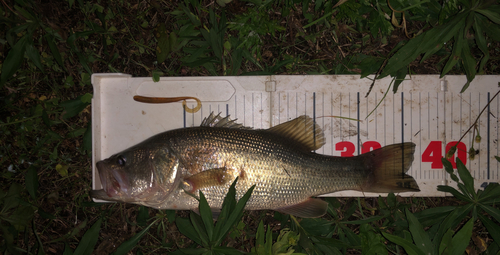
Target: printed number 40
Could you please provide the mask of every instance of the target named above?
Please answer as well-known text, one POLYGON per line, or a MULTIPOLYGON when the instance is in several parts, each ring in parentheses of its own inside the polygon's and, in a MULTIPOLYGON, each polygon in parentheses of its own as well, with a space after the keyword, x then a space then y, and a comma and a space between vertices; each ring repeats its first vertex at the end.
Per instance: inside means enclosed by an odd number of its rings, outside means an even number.
MULTIPOLYGON (((431 162, 431 169, 442 169, 443 165, 441 159, 443 156, 442 145, 442 141, 431 141, 428 146, 422 154, 422 162, 431 162)), ((457 168, 456 167, 455 157, 458 157, 465 165, 467 162, 467 151, 466 146, 463 142, 458 143, 454 141, 447 144, 445 149, 445 153, 450 150, 453 146, 457 145, 457 149, 450 161, 453 167, 453 168, 457 168)))

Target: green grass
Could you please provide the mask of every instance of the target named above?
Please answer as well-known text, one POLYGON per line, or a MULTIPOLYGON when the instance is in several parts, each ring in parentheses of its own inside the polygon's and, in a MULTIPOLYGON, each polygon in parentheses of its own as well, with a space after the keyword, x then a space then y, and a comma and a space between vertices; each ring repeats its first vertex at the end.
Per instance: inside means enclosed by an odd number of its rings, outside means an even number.
MULTIPOLYGON (((329 208, 326 216, 319 219, 300 219, 271 211, 245 212, 237 217, 213 225, 202 200, 200 216, 187 212, 162 211, 126 204, 96 204, 89 198, 91 159, 90 103, 92 96, 90 78, 93 73, 118 72, 131 74, 136 77, 234 75, 277 74, 359 74, 361 78, 375 73, 378 78, 394 76, 393 92, 407 74, 466 74, 468 81, 462 88, 467 89, 476 74, 499 74, 500 6, 497 1, 479 0, 428 1, 424 0, 402 1, 349 0, 340 2, 319 0, 177 1, 51 1, 16 0, 1 1, 0 42, 0 179, 0 251, 5 254, 93 254, 125 253, 146 254, 170 253, 179 254, 238 254, 242 252, 261 254, 384 254, 461 253, 467 247, 480 253, 497 254, 500 249, 500 213, 496 206, 500 192, 498 185, 490 185, 482 192, 473 187, 464 165, 458 168, 459 178, 450 170, 451 177, 458 182, 459 191, 443 186, 440 190, 452 193, 456 198, 401 198, 391 194, 386 198, 327 198, 329 208)), ((228 195, 229 211, 240 209, 228 195)))

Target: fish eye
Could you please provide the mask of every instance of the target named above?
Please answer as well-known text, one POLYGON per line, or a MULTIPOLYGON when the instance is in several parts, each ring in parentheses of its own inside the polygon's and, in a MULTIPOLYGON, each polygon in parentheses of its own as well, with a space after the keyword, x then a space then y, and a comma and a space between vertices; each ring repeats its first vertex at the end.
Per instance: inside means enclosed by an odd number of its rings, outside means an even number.
POLYGON ((121 166, 124 166, 126 163, 126 158, 123 156, 121 155, 117 157, 117 164, 121 166))

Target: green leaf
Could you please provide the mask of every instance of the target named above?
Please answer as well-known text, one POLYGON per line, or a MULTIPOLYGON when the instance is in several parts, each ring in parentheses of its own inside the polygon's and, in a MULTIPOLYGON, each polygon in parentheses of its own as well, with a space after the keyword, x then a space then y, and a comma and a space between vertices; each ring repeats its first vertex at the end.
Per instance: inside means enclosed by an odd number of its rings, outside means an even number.
POLYGON ((435 207, 414 213, 415 216, 423 226, 430 226, 442 221, 446 216, 447 215, 457 207, 453 206, 438 206, 440 207, 435 207))
POLYGON ((404 80, 407 74, 408 68, 405 66, 397 71, 395 75, 392 75, 394 78, 393 93, 396 93, 399 87, 399 86, 404 80))
POLYGON ((468 87, 472 81, 475 77, 476 73, 476 68, 475 68, 477 63, 475 59, 472 55, 468 44, 465 44, 463 48, 462 49, 462 53, 461 55, 462 61, 465 71, 467 77, 467 81, 463 88, 462 88, 460 93, 463 93, 468 87))
POLYGON ((418 248, 426 254, 428 254, 432 253, 433 249, 432 243, 428 235, 424 230, 422 226, 416 217, 407 209, 405 209, 406 213, 406 216, 409 223, 409 229, 412 235, 414 242, 418 248))
POLYGON ((379 78, 382 78, 389 75, 393 75, 400 69, 407 66, 423 52, 429 53, 423 56, 424 60, 428 55, 437 51, 441 45, 450 40, 464 25, 464 20, 468 12, 463 12, 458 15, 449 22, 443 25, 431 29, 412 39, 397 51, 388 61, 379 78))
POLYGON ((51 51, 52 55, 60 67, 64 70, 66 70, 66 69, 62 60, 62 58, 60 52, 55 43, 55 37, 51 34, 47 34, 44 36, 51 51))
POLYGON ((404 248, 406 252, 410 255, 426 255, 423 251, 419 250, 417 246, 409 241, 403 238, 383 232, 382 231, 382 235, 388 240, 404 248))
POLYGON ((495 156, 495 158, 499 163, 500 161, 500 157, 499 156, 495 156))
POLYGON ((452 240, 451 244, 451 248, 449 252, 449 254, 464 254, 465 251, 471 239, 474 220, 475 219, 470 219, 455 235, 452 240))
POLYGON ((171 52, 171 46, 169 43, 169 39, 168 32, 164 23, 160 23, 156 30, 156 37, 158 42, 157 45, 156 52, 158 65, 162 63, 166 60, 167 55, 171 52))
POLYGON ((206 247, 206 248, 210 247, 210 243, 211 243, 209 239, 205 228, 201 218, 200 216, 192 211, 190 213, 190 217, 191 223, 194 229, 198 235, 200 237, 202 246, 206 247))
POLYGON ((265 237, 266 241, 264 245, 264 248, 265 254, 273 254, 272 251, 272 232, 270 227, 268 224, 265 237))
POLYGON ((39 185, 37 171, 35 166, 33 165, 31 165, 27 170, 25 182, 26 182, 26 187, 28 191, 28 192, 33 199, 36 199, 37 197, 37 193, 39 185))
POLYGON ((487 205, 479 204, 480 207, 487 213, 499 222, 500 222, 500 210, 493 207, 487 205))
POLYGON ((458 172, 461 180, 462 180, 467 190, 471 196, 471 197, 475 197, 476 195, 476 193, 474 189, 474 180, 469 171, 459 158, 457 157, 456 161, 457 169, 458 172))
POLYGON ((7 54, 4 61, 3 60, 2 67, 0 77, 0 87, 2 87, 8 79, 10 79, 20 67, 24 59, 24 56, 28 39, 28 35, 26 34, 18 40, 16 44, 13 47, 7 54))
POLYGON ((93 95, 91 93, 87 93, 85 94, 81 97, 81 101, 84 103, 89 104, 92 102, 93 95))
POLYGON ((461 200, 468 202, 470 202, 470 198, 464 195, 454 188, 449 186, 439 185, 438 186, 437 190, 442 192, 446 192, 450 193, 455 197, 461 200))
POLYGON ((451 247, 452 243, 452 239, 454 232, 453 230, 449 229, 443 236, 443 237, 439 245, 439 253, 437 254, 452 254, 448 251, 445 253, 444 251, 450 247, 451 247))
POLYGON ((158 217, 158 219, 154 221, 149 225, 131 238, 121 244, 117 249, 114 254, 115 255, 123 255, 127 254, 135 247, 136 247, 138 242, 151 227, 153 225, 160 219, 158 217))
POLYGON ((265 235, 263 221, 261 220, 258 226, 256 233, 256 237, 255 250, 256 254, 267 254, 265 251, 265 240, 264 242, 265 235))
POLYGON ((199 191, 200 198, 199 205, 199 209, 201 218, 205 227, 206 232, 208 237, 208 241, 209 239, 210 243, 213 239, 213 219, 212 212, 205 197, 201 191, 199 191))
POLYGON ((90 229, 86 231, 86 232, 83 236, 74 252, 74 255, 89 255, 93 253, 94 249, 95 246, 99 237, 99 232, 101 227, 102 219, 101 217, 90 229))
POLYGON ((500 14, 491 10, 485 9, 477 9, 476 11, 479 13, 483 14, 485 16, 493 22, 499 24, 500 24, 500 14))
POLYGON ((498 200, 500 197, 500 185, 497 183, 490 183, 485 189, 482 193, 479 194, 478 202, 484 204, 495 203, 495 200, 498 200))
POLYGON ((65 242, 65 248, 63 252, 63 255, 73 255, 74 252, 73 251, 67 242, 66 244, 65 242))
POLYGON ((144 206, 140 206, 139 209, 137 217, 137 224, 142 227, 146 226, 147 222, 147 221, 149 218, 149 211, 148 207, 144 206))
POLYGON ((496 244, 500 246, 500 226, 496 223, 491 220, 487 217, 481 214, 478 215, 478 216, 481 221, 488 231, 488 232, 491 236, 495 242, 496 244))
POLYGON ((201 239, 196 231, 193 226, 190 220, 189 219, 181 218, 177 218, 176 221, 176 225, 180 232, 187 237, 193 241, 200 245, 202 245, 202 243, 201 239))
POLYGON ((160 80, 160 78, 163 74, 164 73, 158 70, 153 70, 152 73, 152 78, 154 82, 159 82, 160 80))
POLYGON ((75 99, 70 100, 62 102, 59 104, 63 109, 62 115, 63 119, 67 119, 75 116, 85 109, 85 108, 90 104, 82 101, 82 96, 80 96, 75 99))
POLYGON ((232 226, 233 226, 242 218, 244 208, 254 189, 255 185, 252 186, 239 200, 234 207, 234 210, 227 209, 225 210, 224 205, 227 199, 229 203, 228 207, 232 207, 235 200, 236 191, 235 186, 237 181, 237 177, 229 189, 229 190, 223 203, 222 210, 217 223, 214 230, 214 246, 220 245, 223 239, 227 234, 232 226), (228 199, 229 196, 231 198, 233 199, 228 199))
POLYGON ((448 230, 456 227, 470 212, 473 207, 473 205, 472 204, 468 204, 463 206, 458 207, 449 214, 448 215, 441 223, 438 230, 434 236, 433 241, 434 244, 437 250, 440 247, 436 247, 441 243, 443 237, 448 230))
POLYGON ((454 43, 452 52, 450 56, 441 73, 441 77, 442 77, 448 73, 458 62, 459 61, 462 50, 462 49, 466 43, 465 39, 463 35, 463 30, 460 30, 460 33, 456 36, 455 37, 455 41, 454 43))
POLYGON ((28 42, 28 44, 26 46, 26 54, 31 61, 43 72, 45 72, 42 64, 40 59, 40 55, 37 49, 33 47, 33 42, 28 42))

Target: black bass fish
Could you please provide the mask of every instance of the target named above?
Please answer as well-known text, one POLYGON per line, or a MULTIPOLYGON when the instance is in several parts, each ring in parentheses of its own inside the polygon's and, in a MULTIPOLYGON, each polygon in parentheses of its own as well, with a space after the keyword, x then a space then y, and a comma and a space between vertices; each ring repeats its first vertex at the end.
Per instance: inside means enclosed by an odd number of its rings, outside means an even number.
POLYGON ((103 189, 91 191, 91 196, 99 199, 132 203, 160 209, 196 210, 199 202, 195 199, 202 190, 212 210, 220 209, 224 198, 232 182, 238 177, 236 188, 238 199, 252 186, 256 186, 246 206, 246 210, 256 210, 269 209, 302 217, 320 217, 326 213, 327 203, 315 196, 343 190, 355 190, 365 192, 411 192, 420 191, 414 178, 406 174, 414 159, 415 144, 411 143, 393 144, 355 157, 339 157, 322 155, 312 152, 324 145, 325 140, 322 129, 308 116, 303 116, 265 130, 255 130, 243 127, 232 120, 212 115, 204 119, 200 127, 182 128, 158 134, 138 144, 96 164, 103 189))

